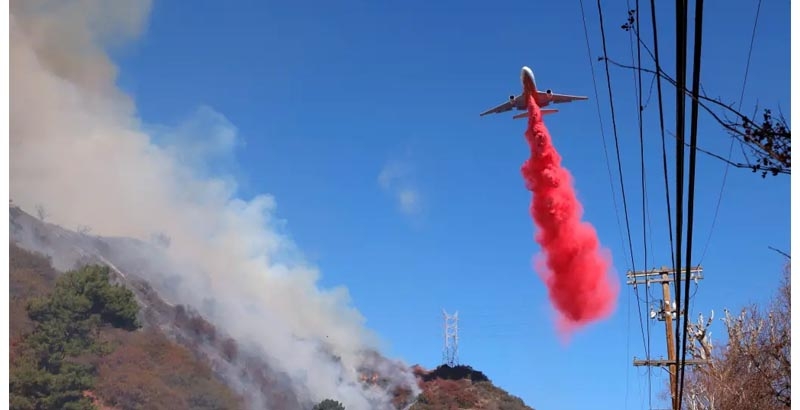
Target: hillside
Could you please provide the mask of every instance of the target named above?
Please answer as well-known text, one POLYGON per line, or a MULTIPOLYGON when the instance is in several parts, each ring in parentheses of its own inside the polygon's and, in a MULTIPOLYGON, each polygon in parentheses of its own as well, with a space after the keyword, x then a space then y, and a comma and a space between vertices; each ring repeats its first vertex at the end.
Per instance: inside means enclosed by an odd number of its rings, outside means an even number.
MULTIPOLYGON (((275 366, 274 357, 253 340, 243 341, 230 336, 225 330, 226 318, 222 317, 212 322, 207 313, 214 313, 214 303, 181 304, 174 301, 186 300, 186 294, 181 292, 187 280, 176 274, 181 269, 171 263, 164 250, 167 246, 160 237, 149 243, 129 238, 92 235, 87 232, 76 232, 34 217, 18 207, 10 205, 10 239, 21 248, 47 255, 53 266, 49 270, 51 276, 89 264, 109 265, 112 282, 123 284, 132 291, 141 308, 139 317, 144 329, 151 329, 190 351, 193 356, 210 367, 214 374, 244 398, 244 409, 278 408, 283 409, 310 409, 316 402, 309 397, 308 387, 275 366)), ((392 361, 373 351, 362 351, 355 369, 360 374, 378 375, 381 380, 377 390, 362 378, 360 386, 349 385, 367 393, 374 402, 369 409, 403 409, 418 392, 411 371, 400 363, 392 361)), ((325 369, 329 370, 334 366, 344 367, 341 359, 322 342, 295 338, 297 343, 314 343, 327 359, 325 369)))
POLYGON ((411 406, 410 410, 447 410, 454 409, 495 410, 535 410, 525 404, 522 400, 495 386, 482 372, 475 370, 468 366, 455 366, 441 365, 432 371, 428 371, 418 366, 413 369, 423 391, 415 403, 411 406))
POLYGON ((114 409, 136 409, 144 407, 152 409, 241 409, 241 398, 215 377, 208 365, 195 358, 189 350, 171 342, 154 329, 141 329, 137 319, 139 308, 130 290, 109 283, 107 269, 96 265, 59 275, 44 257, 22 249, 12 243, 10 247, 10 384, 12 409, 67 408, 91 408, 92 403, 101 408, 114 409))
MULTIPOLYGON (((11 258, 11 360, 19 364, 26 338, 37 326, 26 308, 30 300, 51 295, 63 273, 87 266, 105 267, 110 285, 124 285, 135 300, 137 329, 116 328, 108 323, 100 324, 96 341, 107 349, 77 354, 80 363, 88 366, 90 378, 81 382, 86 385, 80 397, 94 398, 108 409, 139 408, 134 405, 148 399, 147 408, 171 408, 311 409, 315 403, 309 400, 304 386, 292 381, 288 375, 274 367, 270 358, 258 350, 258 346, 235 339, 193 307, 167 301, 178 299, 177 286, 166 258, 153 244, 126 238, 108 238, 70 230, 38 220, 13 205, 10 209, 11 258)), ((531 409, 519 400, 493 385, 482 373, 463 366, 450 369, 444 366, 429 372, 416 366, 412 369, 385 358, 376 351, 364 352, 357 370, 364 390, 388 393, 390 403, 374 405, 372 409, 531 409), (398 380, 397 374, 410 374, 411 381, 398 380)), ((12 376, 22 374, 12 366, 12 376)), ((11 408, 34 408, 23 404, 11 408)), ((334 364, 339 360, 332 354, 334 364)))
MULTIPOLYGON (((225 381, 228 386, 236 386, 237 393, 243 396, 246 408, 264 408, 267 403, 288 408, 298 408, 302 406, 285 375, 271 368, 260 355, 240 346, 237 342, 220 331, 193 308, 184 305, 170 303, 163 298, 162 293, 170 294, 169 281, 152 267, 165 264, 159 259, 164 257, 145 244, 127 238, 103 238, 75 232, 39 220, 13 205, 10 209, 10 240, 20 249, 46 255, 50 262, 39 259, 36 263, 36 271, 45 272, 40 279, 21 279, 40 286, 28 286, 30 292, 40 292, 42 284, 52 280, 63 272, 87 265, 96 264, 110 267, 110 279, 115 283, 123 284, 132 291, 140 308, 138 318, 144 329, 160 335, 191 352, 194 358, 209 366, 217 377, 225 381), (155 289, 153 285, 159 286, 161 292, 155 289)), ((13 317, 26 315, 20 309, 13 317)), ((22 321, 20 327, 28 326, 22 321)), ((33 258, 30 254, 25 259, 33 258)))

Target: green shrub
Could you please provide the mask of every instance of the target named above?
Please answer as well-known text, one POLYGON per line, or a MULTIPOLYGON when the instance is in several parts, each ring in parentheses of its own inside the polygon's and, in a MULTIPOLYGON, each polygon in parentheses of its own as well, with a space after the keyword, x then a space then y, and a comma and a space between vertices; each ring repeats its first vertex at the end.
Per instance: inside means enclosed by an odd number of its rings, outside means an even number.
POLYGON ((139 308, 131 291, 121 286, 112 285, 109 281, 109 271, 107 267, 97 266, 87 266, 78 270, 69 272, 57 278, 52 294, 32 298, 27 305, 28 316, 34 323, 34 330, 25 336, 16 356, 11 359, 10 402, 12 409, 93 409, 90 399, 84 397, 84 391, 93 388, 94 364, 81 363, 78 359, 82 355, 104 351, 104 346, 97 343, 97 336, 102 325, 134 330, 139 327, 136 317, 139 308))
POLYGON ((326 399, 313 407, 313 410, 345 410, 345 408, 340 402, 330 399, 326 399))

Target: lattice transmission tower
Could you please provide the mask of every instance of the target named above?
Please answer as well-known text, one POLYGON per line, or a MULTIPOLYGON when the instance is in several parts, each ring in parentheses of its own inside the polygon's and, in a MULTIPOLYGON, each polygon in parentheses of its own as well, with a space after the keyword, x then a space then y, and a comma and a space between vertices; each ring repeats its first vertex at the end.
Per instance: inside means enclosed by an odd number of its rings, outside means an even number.
POLYGON ((458 363, 458 312, 450 316, 443 308, 444 328, 443 363, 452 367, 456 366, 458 363))

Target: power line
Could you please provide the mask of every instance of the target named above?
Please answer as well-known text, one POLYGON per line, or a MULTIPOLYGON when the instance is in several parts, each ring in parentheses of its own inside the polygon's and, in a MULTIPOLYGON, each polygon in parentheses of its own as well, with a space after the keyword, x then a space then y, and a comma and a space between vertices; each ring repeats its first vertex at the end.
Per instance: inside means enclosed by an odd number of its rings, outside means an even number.
MULTIPOLYGON (((684 155, 685 113, 685 96, 684 91, 686 87, 687 21, 686 0, 676 0, 676 11, 675 15, 676 21, 676 77, 677 83, 676 94, 676 197, 677 208, 676 213, 676 230, 675 259, 674 266, 679 270, 681 265, 683 209, 684 155)), ((680 315, 677 319, 675 336, 676 354, 680 357, 681 340, 680 335, 680 315)), ((677 311, 681 312, 680 280, 675 280, 675 299, 677 311)), ((682 368, 677 365, 676 372, 680 373, 682 368)), ((675 410, 681 409, 677 402, 675 410)))
POLYGON ((788 259, 791 259, 791 256, 787 253, 776 248, 771 246, 768 246, 768 249, 772 250, 780 254, 788 259))
MULTIPOLYGON (((633 251, 629 217, 627 202, 624 186, 624 182, 619 145, 619 140, 617 131, 613 98, 613 94, 611 85, 610 74, 608 63, 608 59, 604 57, 606 76, 610 105, 615 144, 617 157, 617 161, 623 204, 631 262, 631 268, 635 271, 635 261, 633 251)), ((602 10, 601 4, 600 0, 597 1, 599 20, 603 50, 603 56, 607 58, 607 49, 602 10)), ((645 334, 641 309, 638 309, 640 327, 642 332, 643 342, 647 349, 647 344, 645 338, 645 334)))
MULTIPOLYGON (((587 50, 587 56, 588 62, 592 76, 596 107, 605 157, 606 168, 607 168, 615 213, 615 217, 617 224, 623 251, 625 250, 621 224, 619 218, 619 208, 616 199, 616 197, 607 149, 607 145, 599 102, 599 93, 597 89, 597 85, 596 76, 592 62, 590 45, 583 1, 579 0, 587 50)), ((640 328, 645 349, 649 358, 649 325, 648 328, 647 342, 645 339, 644 321, 641 314, 641 307, 639 304, 640 299, 635 289, 633 293, 636 293, 640 328)), ((627 402, 627 395, 628 383, 626 379, 626 404, 627 402)), ((626 337, 626 349, 629 349, 629 342, 626 337)), ((633 260, 632 249, 631 250, 631 260, 633 260)), ((612 121, 614 119, 612 110, 612 121)), ((616 127, 615 129, 615 138, 616 136, 616 127)), ((626 215, 626 223, 627 221, 627 213, 626 215)))
MULTIPOLYGON (((637 110, 639 137, 640 153, 640 161, 642 200, 642 231, 644 263, 645 269, 648 265, 647 208, 646 169, 644 155, 643 120, 642 116, 643 106, 642 97, 643 93, 642 86, 642 73, 640 69, 637 69, 635 73, 634 82, 637 93, 637 110)), ((639 0, 636 0, 635 10, 633 16, 636 26, 637 45, 636 66, 641 69, 641 46, 638 40, 638 34, 640 31, 639 4, 639 0)), ((648 367, 648 399, 649 407, 652 407, 652 369, 648 367)), ((648 322, 646 338, 647 339, 645 349, 647 359, 650 359, 650 327, 648 322)), ((649 289, 645 288, 645 305, 649 307, 649 289)), ((629 36, 632 43, 633 41, 633 27, 629 27, 629 36)), ((637 306, 640 311, 639 299, 637 294, 637 306)), ((634 287, 634 292, 638 294, 638 287, 634 287)), ((628 7, 630 10, 630 2, 628 2, 628 7)))
MULTIPOLYGON (((583 21, 583 27, 589 61, 589 67, 592 73, 592 83, 594 87, 595 101, 597 109, 597 115, 600 122, 600 134, 603 140, 603 151, 605 156, 614 207, 614 214, 620 234, 620 239, 622 242, 622 229, 619 220, 619 210, 614 189, 614 184, 611 175, 611 170, 602 118, 600 111, 600 100, 597 88, 597 80, 592 63, 591 48, 589 41, 589 31, 586 26, 586 15, 584 11, 583 0, 579 0, 581 8, 581 17, 583 21)), ((619 143, 617 134, 616 119, 614 111, 614 101, 611 89, 611 80, 608 69, 608 65, 606 61, 606 75, 611 111, 611 119, 613 126, 617 152, 617 160, 620 176, 620 187, 622 191, 622 198, 625 211, 625 221, 628 233, 628 246, 630 250, 631 269, 635 269, 634 265, 633 246, 630 230, 630 223, 628 217, 628 212, 619 151, 619 143)), ((638 309, 639 323, 646 354, 650 356, 649 332, 650 328, 648 323, 647 341, 645 341, 645 333, 641 307, 639 300, 638 292, 634 288, 638 309)), ((602 8, 598 0, 597 5, 600 22, 600 31, 603 41, 603 56, 607 54, 602 8)), ((628 385, 626 373, 625 393, 627 406, 628 385)), ((626 349, 630 349, 628 340, 626 337, 626 349)), ((630 320, 630 308, 627 319, 630 320)), ((648 379, 648 387, 650 387, 650 379, 648 379)), ((623 242, 623 250, 625 249, 623 242)))
MULTIPOLYGON (((631 292, 627 292, 628 300, 627 307, 628 309, 626 317, 627 321, 626 326, 626 358, 630 356, 630 308, 631 304, 630 302, 631 292)), ((630 368, 626 373, 625 396, 625 407, 627 410, 627 406, 629 398, 629 378, 630 368)))
MULTIPOLYGON (((736 138, 731 138, 724 172, 712 222, 710 227, 709 234, 700 257, 699 262, 701 265, 707 251, 717 220, 729 170, 731 163, 732 152, 736 138)), ((748 53, 741 93, 737 111, 741 111, 749 70, 754 42, 759 19, 761 5, 762 1, 760 0, 758 2, 748 53)))
MULTIPOLYGON (((696 162, 696 153, 699 106, 697 99, 699 93, 700 83, 702 38, 702 25, 704 0, 696 0, 695 7, 695 26, 694 30, 695 38, 694 45, 693 78, 692 91, 693 95, 691 111, 690 137, 691 141, 689 168, 688 203, 686 264, 687 276, 684 288, 686 298, 684 311, 688 317, 690 304, 690 282, 688 278, 691 264, 694 204, 696 162)), ((683 325, 683 342, 681 362, 681 373, 678 405, 680 410, 683 394, 685 371, 682 367, 685 365, 688 327, 688 319, 684 316, 683 325)))
MULTIPOLYGON (((653 89, 657 76, 651 77, 648 93, 647 101, 642 104, 643 90, 643 84, 641 78, 642 71, 648 72, 641 67, 641 50, 643 46, 651 58, 655 59, 654 55, 641 38, 640 21, 641 22, 639 0, 637 0, 635 10, 629 12, 629 24, 623 25, 623 29, 636 34, 630 36, 631 42, 636 38, 637 48, 637 62, 633 63, 632 67, 638 75, 638 86, 634 86, 639 96, 638 108, 639 112, 640 137, 641 149, 644 150, 643 143, 643 138, 641 129, 643 125, 641 118, 644 111, 649 105, 653 89), (635 26, 630 23, 635 20, 635 26)), ((649 204, 649 195, 647 195, 646 171, 643 170, 642 174, 643 178, 643 210, 643 225, 649 233, 644 233, 645 237, 644 243, 645 257, 645 265, 647 265, 647 241, 650 241, 649 252, 653 255, 652 226, 649 204)), ((663 129, 663 111, 660 105, 659 110, 661 123, 663 129)), ((665 156, 665 147, 662 146, 662 152, 665 156)), ((666 181, 665 184, 668 190, 668 184, 666 181)), ((631 53, 633 53, 633 49, 631 45, 631 53)), ((665 157, 663 162, 667 163, 665 157)), ((630 1, 627 6, 630 8, 630 1)), ((668 217, 670 212, 668 209, 668 217)))
MULTIPOLYGON (((627 201, 624 186, 624 182, 621 162, 618 137, 613 100, 613 94, 610 79, 610 74, 607 59, 603 59, 606 61, 605 66, 606 75, 612 120, 617 157, 617 161, 621 188, 623 201, 624 212, 626 223, 629 248, 632 268, 635 268, 635 262, 633 252, 631 235, 630 231, 629 214, 627 208, 627 201)), ((603 55, 607 56, 607 51, 605 34, 603 22, 602 10, 600 0, 597 1, 600 24, 601 35, 603 47, 603 55)))
POLYGON ((585 15, 583 1, 579 0, 587 50, 587 56, 592 76, 595 100, 604 152, 606 166, 608 173, 609 181, 615 213, 615 217, 622 246, 623 251, 625 251, 624 240, 621 224, 619 218, 619 208, 616 199, 616 193, 614 187, 612 173, 610 165, 610 161, 608 155, 607 145, 599 102, 599 94, 597 88, 596 74, 592 63, 591 52, 585 15))
MULTIPOLYGON (((646 100, 644 103, 643 108, 647 108, 649 105, 652 96, 653 88, 654 84, 655 86, 655 77, 651 77, 650 85, 649 86, 648 91, 648 95, 646 100)), ((638 37, 638 29, 637 31, 637 39, 638 37)))
MULTIPOLYGON (((655 77, 657 88, 659 119, 660 134, 661 138, 662 166, 663 171, 667 213, 669 241, 670 245, 670 256, 675 262, 674 266, 679 267, 678 260, 675 254, 676 249, 673 238, 672 223, 672 215, 669 184, 669 175, 667 162, 665 128, 664 122, 662 90, 660 57, 658 41, 657 16, 655 0, 650 0, 651 21, 653 37, 653 52, 650 53, 654 60, 655 64, 655 77)), ((680 100, 683 101, 682 94, 678 94, 680 100)), ((668 336, 667 344, 671 343, 668 336)), ((639 32, 637 28, 637 40, 639 32)), ((651 51, 645 47, 648 53, 651 51)), ((678 209, 683 208, 679 204, 678 209)), ((641 40, 636 42, 641 44, 641 40)), ((676 336, 676 346, 677 344, 677 334, 676 336)))
POLYGON ((666 149, 666 142, 664 121, 661 76, 660 77, 661 70, 658 43, 657 19, 656 15, 655 0, 650 0, 651 14, 651 20, 653 35, 654 50, 653 55, 656 67, 656 76, 659 116, 659 120, 661 136, 661 143, 663 170, 667 211, 668 227, 670 247, 670 254, 673 260, 675 259, 674 250, 672 224, 672 215, 669 187, 669 182, 666 149))

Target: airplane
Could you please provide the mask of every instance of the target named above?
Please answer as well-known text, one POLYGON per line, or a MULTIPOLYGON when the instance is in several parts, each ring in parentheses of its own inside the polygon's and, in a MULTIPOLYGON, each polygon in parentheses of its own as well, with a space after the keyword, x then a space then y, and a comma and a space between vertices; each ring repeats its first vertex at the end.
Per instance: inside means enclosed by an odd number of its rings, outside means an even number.
MULTIPOLYGON (((531 69, 527 66, 523 66, 521 72, 521 78, 523 89, 521 94, 517 96, 511 95, 508 101, 484 112, 479 115, 484 116, 488 114, 505 112, 516 108, 518 110, 527 110, 528 95, 534 94, 538 106, 543 107, 553 103, 565 103, 580 100, 588 100, 587 96, 578 96, 566 95, 554 93, 549 89, 542 91, 537 90, 534 75, 531 69)), ((541 109, 541 114, 544 115, 558 112, 558 109, 541 109)), ((527 117, 527 112, 513 116, 512 119, 517 119, 527 117)))

